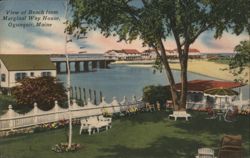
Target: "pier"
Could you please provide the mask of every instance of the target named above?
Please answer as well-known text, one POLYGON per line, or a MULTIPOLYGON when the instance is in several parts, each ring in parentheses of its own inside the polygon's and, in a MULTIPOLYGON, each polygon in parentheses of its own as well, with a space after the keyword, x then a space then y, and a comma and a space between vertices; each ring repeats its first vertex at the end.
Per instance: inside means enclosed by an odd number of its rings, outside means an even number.
MULTIPOLYGON (((96 71, 98 69, 105 69, 109 68, 109 65, 110 63, 115 61, 115 60, 105 57, 101 54, 69 54, 69 63, 70 71, 75 73, 86 72, 96 71)), ((63 73, 67 73, 66 64, 66 59, 65 55, 54 55, 50 57, 51 61, 55 64, 56 68, 58 74, 63 73)))

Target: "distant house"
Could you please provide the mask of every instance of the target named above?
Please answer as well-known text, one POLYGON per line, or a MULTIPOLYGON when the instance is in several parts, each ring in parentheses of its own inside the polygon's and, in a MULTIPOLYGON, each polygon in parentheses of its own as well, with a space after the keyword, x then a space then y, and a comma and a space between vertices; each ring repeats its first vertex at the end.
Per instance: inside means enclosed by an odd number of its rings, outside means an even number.
POLYGON ((50 57, 47 55, 0 55, 0 86, 1 90, 8 89, 17 85, 19 81, 26 77, 33 77, 48 76, 52 76, 56 77, 56 68, 54 64, 50 61, 50 57))
MULTIPOLYGON (((189 48, 189 52, 188 55, 190 59, 197 59, 201 58, 202 54, 201 53, 198 49, 193 48, 189 48)), ((178 54, 177 49, 175 49, 172 51, 176 54, 178 54)))
POLYGON ((147 60, 153 60, 157 58, 157 52, 156 54, 155 50, 151 49, 149 49, 142 52, 142 59, 147 60))
POLYGON ((110 59, 119 60, 123 60, 125 57, 125 52, 124 54, 122 50, 109 50, 103 54, 105 55, 103 56, 110 58, 110 59))
MULTIPOLYGON (((150 49, 143 51, 142 55, 142 59, 147 60, 152 60, 157 58, 157 54, 155 50, 153 49, 150 49)), ((178 53, 172 50, 165 50, 166 52, 167 57, 170 59, 176 59, 178 57, 178 53)))
POLYGON ((110 50, 104 53, 106 54, 103 56, 110 58, 110 59, 119 60, 140 60, 142 57, 142 53, 135 49, 124 49, 120 50, 110 50))

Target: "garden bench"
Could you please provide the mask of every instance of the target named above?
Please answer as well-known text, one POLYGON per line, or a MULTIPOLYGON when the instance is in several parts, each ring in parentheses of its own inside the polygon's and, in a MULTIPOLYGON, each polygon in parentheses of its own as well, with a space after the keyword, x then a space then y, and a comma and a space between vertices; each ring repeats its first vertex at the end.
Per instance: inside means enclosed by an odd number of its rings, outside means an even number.
POLYGON ((102 121, 107 123, 109 128, 113 127, 111 126, 112 120, 112 118, 110 117, 105 117, 102 115, 101 114, 98 118, 99 121, 102 121))
MULTIPOLYGON (((102 116, 99 116, 99 120, 97 116, 92 116, 94 117, 90 117, 86 119, 81 119, 81 125, 79 134, 81 134, 82 130, 85 129, 88 131, 89 135, 91 135, 91 131, 94 129, 97 129, 98 134, 100 130, 100 129, 104 127, 105 127, 106 131, 110 126, 111 129, 111 118, 106 118, 102 116)), ((93 132, 95 132, 94 130, 93 132)))
POLYGON ((174 118, 176 122, 177 118, 185 118, 187 122, 188 120, 188 118, 192 116, 185 111, 173 111, 173 114, 171 114, 170 113, 169 118, 171 117, 175 117, 174 118))
POLYGON ((214 155, 214 150, 210 148, 199 148, 198 151, 198 155, 194 158, 216 158, 214 155))

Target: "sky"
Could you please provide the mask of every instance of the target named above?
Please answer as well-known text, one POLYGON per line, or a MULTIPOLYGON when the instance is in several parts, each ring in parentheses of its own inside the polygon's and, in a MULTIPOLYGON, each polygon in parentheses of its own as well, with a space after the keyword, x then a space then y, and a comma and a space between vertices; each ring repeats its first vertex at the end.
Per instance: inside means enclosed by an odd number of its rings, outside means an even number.
MULTIPOLYGON (((64 0, 1 0, 0 5, 0 54, 61 54, 65 52, 64 46, 65 40, 64 27, 65 29, 65 9, 64 0), (45 26, 38 25, 43 23, 45 26)), ((98 30, 88 32, 86 39, 78 40, 75 39, 67 44, 67 53, 76 53, 84 51, 88 53, 103 53, 111 49, 136 49, 140 51, 148 49, 147 47, 142 47, 142 41, 136 40, 131 43, 119 42, 116 37, 111 37, 105 38, 98 30)), ((200 36, 190 48, 195 48, 205 53, 232 53, 234 48, 240 41, 249 39, 248 33, 244 33, 238 36, 228 33, 224 33, 221 39, 214 39, 213 35, 214 31, 207 31, 200 36)), ((174 49, 176 48, 174 40, 170 37, 164 42, 166 49, 174 49)))

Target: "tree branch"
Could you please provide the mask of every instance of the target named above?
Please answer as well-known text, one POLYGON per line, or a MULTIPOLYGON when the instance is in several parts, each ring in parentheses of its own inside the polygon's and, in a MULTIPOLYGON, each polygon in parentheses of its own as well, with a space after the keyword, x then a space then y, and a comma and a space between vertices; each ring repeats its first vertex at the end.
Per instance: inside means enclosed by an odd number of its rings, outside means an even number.
POLYGON ((204 23, 202 27, 201 26, 200 30, 198 30, 196 34, 187 42, 190 44, 191 44, 198 38, 200 34, 207 30, 210 26, 211 25, 207 25, 204 23))

